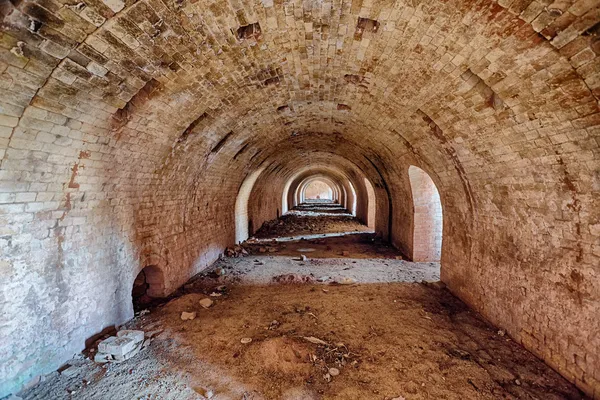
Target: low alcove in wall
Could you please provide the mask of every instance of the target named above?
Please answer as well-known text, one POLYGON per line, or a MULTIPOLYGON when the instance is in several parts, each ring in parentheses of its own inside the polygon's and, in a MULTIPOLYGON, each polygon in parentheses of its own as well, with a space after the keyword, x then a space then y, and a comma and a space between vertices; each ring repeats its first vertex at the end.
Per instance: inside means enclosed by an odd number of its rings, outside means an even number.
POLYGON ((138 311, 149 304, 155 299, 164 297, 164 277, 163 273, 159 267, 152 265, 146 267, 139 272, 133 283, 132 292, 132 299, 134 311, 138 311))

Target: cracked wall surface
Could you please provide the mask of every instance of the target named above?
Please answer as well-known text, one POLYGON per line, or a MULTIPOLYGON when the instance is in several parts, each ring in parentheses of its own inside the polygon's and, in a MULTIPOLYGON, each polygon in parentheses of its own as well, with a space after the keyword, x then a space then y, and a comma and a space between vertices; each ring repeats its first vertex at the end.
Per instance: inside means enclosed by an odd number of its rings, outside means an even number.
POLYGON ((451 291, 588 393, 600 399, 600 181, 600 43, 599 39, 600 3, 596 0, 433 0, 213 1, 205 0, 5 0, 0 2, 0 335, 0 345, 0 396, 13 392, 34 377, 52 371, 84 347, 90 336, 132 317, 131 287, 140 269, 153 264, 163 272, 166 292, 172 291, 217 258, 235 239, 235 201, 245 177, 263 167, 254 189, 264 203, 248 203, 255 225, 277 216, 286 182, 303 168, 331 168, 356 183, 357 197, 366 196, 364 177, 373 185, 376 201, 376 231, 408 255, 413 211, 408 169, 413 164, 429 174, 439 190, 443 208, 442 278, 451 291))

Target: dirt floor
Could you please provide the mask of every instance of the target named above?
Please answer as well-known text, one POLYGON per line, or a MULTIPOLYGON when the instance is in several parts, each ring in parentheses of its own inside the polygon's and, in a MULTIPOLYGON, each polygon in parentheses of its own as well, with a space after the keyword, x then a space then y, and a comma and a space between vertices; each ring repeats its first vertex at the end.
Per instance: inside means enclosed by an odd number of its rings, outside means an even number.
POLYGON ((98 364, 82 356, 71 361, 71 367, 47 376, 44 382, 20 394, 23 399, 170 399, 301 400, 322 399, 373 400, 461 399, 585 399, 579 391, 531 354, 469 309, 437 282, 439 275, 439 265, 435 263, 413 263, 402 260, 400 255, 368 234, 353 235, 292 242, 260 242, 244 247, 249 255, 222 259, 184 285, 171 301, 140 313, 122 328, 141 329, 146 332, 145 348, 133 358, 122 363, 98 364), (197 312, 196 319, 182 321, 181 312, 197 312), (207 297, 214 301, 208 309, 198 303, 207 297))

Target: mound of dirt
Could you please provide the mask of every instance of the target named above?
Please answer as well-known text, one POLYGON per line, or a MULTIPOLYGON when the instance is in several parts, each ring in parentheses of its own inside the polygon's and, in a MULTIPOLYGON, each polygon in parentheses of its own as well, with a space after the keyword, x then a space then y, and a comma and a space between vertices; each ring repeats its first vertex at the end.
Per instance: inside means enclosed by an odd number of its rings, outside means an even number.
POLYGON ((258 344, 258 346, 251 350, 248 355, 261 363, 266 371, 277 373, 308 376, 310 374, 312 365, 310 361, 311 348, 289 337, 282 336, 274 338, 268 339, 258 344))

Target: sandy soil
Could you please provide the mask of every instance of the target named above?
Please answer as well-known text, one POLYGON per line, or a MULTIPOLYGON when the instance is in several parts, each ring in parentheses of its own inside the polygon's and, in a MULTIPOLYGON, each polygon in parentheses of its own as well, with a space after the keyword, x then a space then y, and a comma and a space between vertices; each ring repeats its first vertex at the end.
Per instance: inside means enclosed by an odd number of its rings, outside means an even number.
POLYGON ((215 399, 353 399, 535 399, 546 400, 583 398, 576 389, 525 350, 488 324, 446 291, 415 283, 392 283, 388 284, 330 285, 230 285, 226 295, 214 298, 214 306, 203 310, 198 301, 206 295, 197 293, 187 294, 129 323, 126 327, 143 329, 151 339, 150 345, 134 358, 123 363, 100 366, 88 360, 81 361, 78 375, 67 377, 57 373, 24 395, 24 399, 203 399, 202 393, 213 390, 215 399), (184 311, 197 311, 199 316, 191 321, 181 321, 180 314, 184 311), (313 344, 303 337, 314 337, 324 341, 325 345, 313 344), (340 375, 327 378, 328 368, 338 368, 340 375), (241 338, 252 338, 252 343, 242 345, 241 338))
POLYGON ((437 283, 418 283, 414 281, 439 279, 439 265, 432 263, 413 263, 395 259, 399 254, 365 234, 317 240, 323 243, 300 241, 258 245, 277 249, 244 257, 222 259, 184 286, 173 299, 130 321, 124 328, 141 329, 146 332, 146 347, 135 357, 122 363, 102 365, 81 358, 71 361, 72 368, 47 376, 44 382, 21 394, 23 399, 179 399, 291 400, 332 399, 362 400, 489 399, 585 399, 577 389, 500 331, 487 323, 437 283), (194 320, 182 321, 180 317, 183 311, 198 313, 194 320), (208 297, 215 302, 205 310, 198 302, 208 297), (309 257, 300 261, 299 254, 309 257), (243 344, 242 339, 253 339, 243 344))

